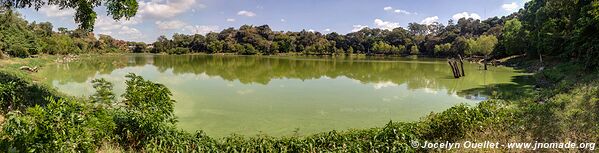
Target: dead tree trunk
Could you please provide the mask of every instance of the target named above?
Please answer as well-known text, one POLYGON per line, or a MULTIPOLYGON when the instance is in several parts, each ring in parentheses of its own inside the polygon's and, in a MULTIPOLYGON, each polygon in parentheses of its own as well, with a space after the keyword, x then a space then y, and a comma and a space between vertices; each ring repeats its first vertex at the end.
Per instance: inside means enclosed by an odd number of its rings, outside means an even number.
POLYGON ((461 76, 465 76, 465 72, 463 64, 463 59, 460 54, 459 56, 458 54, 461 69, 461 76))
POLYGON ((484 70, 488 70, 487 67, 487 62, 488 64, 487 60, 487 56, 485 55, 483 62, 484 60, 484 70))
POLYGON ((460 59, 451 58, 453 59, 448 59, 448 63, 454 76, 454 78, 459 78, 466 75, 465 74, 463 63, 463 60, 460 55, 459 58, 460 59))
POLYGON ((455 78, 461 78, 459 77, 464 76, 463 73, 464 73, 463 70, 463 65, 460 66, 460 65, 457 60, 452 58, 453 59, 448 59, 448 64, 449 64, 453 74, 455 78), (460 67, 462 67, 462 70, 460 70, 460 67))
POLYGON ((457 59, 453 61, 454 66, 457 76, 459 77, 463 76, 461 74, 461 72, 457 59))
POLYGON ((455 78, 459 78, 459 77, 456 72, 456 70, 452 62, 453 61, 448 59, 448 63, 451 69, 452 73, 454 77, 455 78))

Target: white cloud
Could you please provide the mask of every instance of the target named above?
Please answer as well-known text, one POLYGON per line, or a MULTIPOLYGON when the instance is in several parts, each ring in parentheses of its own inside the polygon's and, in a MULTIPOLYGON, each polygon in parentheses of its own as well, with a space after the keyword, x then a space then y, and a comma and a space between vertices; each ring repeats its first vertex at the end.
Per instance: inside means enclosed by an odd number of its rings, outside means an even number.
POLYGON ((140 1, 139 4, 139 8, 138 13, 141 15, 152 17, 161 18, 167 18, 175 16, 186 11, 192 7, 196 2, 196 0, 168 0, 163 3, 160 1, 154 1, 148 2, 140 1))
POLYGON ((437 16, 431 16, 433 17, 428 17, 421 21, 421 24, 424 24, 429 25, 433 23, 438 21, 439 19, 439 17, 437 16))
POLYGON ((353 25, 353 27, 352 32, 356 32, 361 30, 365 28, 368 28, 368 26, 364 25, 353 25))
POLYGON ((405 10, 397 9, 393 11, 396 13, 408 15, 412 14, 412 13, 405 10))
POLYGON ((503 3, 502 8, 507 11, 512 12, 518 9, 519 7, 519 5, 514 2, 508 4, 504 4, 503 3))
POLYGON ((389 6, 385 7, 382 9, 389 12, 393 12, 395 13, 408 15, 413 14, 418 14, 416 13, 410 12, 405 10, 399 9, 397 9, 393 10, 393 7, 389 6))
POLYGON ((249 17, 253 17, 257 15, 255 13, 250 11, 242 10, 243 11, 239 11, 237 14, 237 15, 249 17))
POLYGON ((141 33, 138 29, 129 27, 127 26, 123 26, 120 30, 119 32, 118 30, 118 34, 127 35, 141 35, 141 33))
POLYGON ((395 22, 384 21, 380 19, 376 19, 375 18, 374 23, 377 28, 391 30, 395 28, 400 27, 399 23, 395 22))
POLYGON ((180 29, 186 26, 187 25, 186 23, 179 20, 174 20, 172 21, 156 21, 155 23, 161 31, 162 30, 167 30, 180 29))
POLYGON ((280 19, 281 22, 286 22, 286 20, 284 19, 280 19))
POLYGON ((309 29, 308 32, 315 32, 315 30, 311 29, 309 29))
POLYGON ((456 21, 462 18, 466 18, 466 19, 470 18, 477 19, 481 19, 481 18, 478 14, 474 13, 462 12, 463 13, 458 13, 454 15, 453 15, 452 19, 456 20, 456 21))
POLYGON ((326 32, 330 32, 332 30, 328 28, 323 30, 326 32))
POLYGON ((194 26, 186 26, 185 29, 189 30, 193 34, 206 34, 210 32, 214 32, 219 30, 219 26, 213 25, 196 25, 194 26))
POLYGON ((141 17, 137 17, 137 16, 128 20, 122 20, 116 21, 110 17, 106 16, 99 16, 96 21, 94 28, 94 29, 99 30, 95 33, 99 34, 103 34, 110 35, 118 39, 124 39, 129 40, 136 39, 140 39, 144 37, 143 33, 137 29, 130 26, 135 25, 142 23, 141 17))
POLYGON ((229 22, 234 22, 237 21, 233 18, 227 18, 226 21, 229 22))
POLYGON ((109 35, 113 37, 118 39, 133 40, 137 40, 143 38, 144 36, 138 29, 127 26, 120 26, 119 28, 108 30, 101 30, 95 33, 100 34, 102 34, 109 35))
POLYGON ((48 5, 50 6, 45 6, 40 8, 39 11, 45 14, 46 16, 51 17, 61 17, 70 16, 74 16, 75 12, 75 10, 70 8, 64 9, 61 10, 59 6, 55 5, 48 5))
POLYGON ((117 21, 116 21, 110 17, 106 16, 99 16, 96 21, 95 25, 95 29, 98 29, 106 31, 107 30, 112 30, 119 29, 124 26, 131 25, 136 25, 140 23, 142 23, 141 17, 134 17, 128 20, 124 20, 124 19, 117 21))

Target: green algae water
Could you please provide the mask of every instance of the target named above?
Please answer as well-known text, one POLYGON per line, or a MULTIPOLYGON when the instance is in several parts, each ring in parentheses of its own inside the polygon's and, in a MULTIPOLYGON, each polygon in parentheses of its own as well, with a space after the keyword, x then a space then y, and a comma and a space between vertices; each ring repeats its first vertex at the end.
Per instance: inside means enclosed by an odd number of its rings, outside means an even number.
POLYGON ((510 68, 502 67, 492 67, 487 71, 480 70, 480 65, 465 63, 466 77, 454 79, 446 61, 442 59, 361 57, 285 57, 251 56, 175 55, 130 54, 81 58, 74 62, 45 66, 37 75, 59 90, 73 96, 88 96, 95 92, 90 81, 97 78, 105 78, 114 84, 115 94, 120 95, 124 92, 125 74, 135 73, 149 80, 166 85, 171 91, 176 102, 175 113, 179 120, 178 127, 191 132, 201 130, 211 136, 220 137, 234 134, 249 135, 264 134, 275 136, 303 135, 333 130, 341 130, 382 126, 390 121, 414 121, 432 112, 439 112, 460 103, 474 104, 490 96, 481 90, 495 84, 513 84, 512 80, 516 76, 523 75, 510 68))

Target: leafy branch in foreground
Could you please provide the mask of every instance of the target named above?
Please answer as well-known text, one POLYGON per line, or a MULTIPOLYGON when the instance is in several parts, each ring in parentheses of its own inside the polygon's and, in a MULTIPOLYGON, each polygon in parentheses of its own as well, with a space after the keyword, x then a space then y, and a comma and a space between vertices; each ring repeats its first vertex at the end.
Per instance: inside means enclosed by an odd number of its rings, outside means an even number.
POLYGON ((91 96, 90 99, 92 102, 102 104, 109 106, 110 106, 114 105, 112 103, 115 99, 115 95, 112 93, 113 85, 109 82, 102 78, 103 79, 97 79, 92 81, 94 89, 96 90, 96 93, 91 96))
POLYGON ((14 8, 18 9, 23 8, 30 8, 32 7, 37 10, 45 6, 57 6, 60 10, 67 9, 74 9, 76 12, 74 18, 80 29, 84 29, 88 31, 93 31, 94 24, 97 17, 97 15, 93 8, 104 5, 107 9, 107 14, 112 16, 113 19, 117 20, 123 18, 128 19, 135 16, 138 8, 138 4, 136 0, 90 0, 92 1, 84 0, 17 0, 0 0, 0 7, 4 7, 1 9, 7 9, 14 8))

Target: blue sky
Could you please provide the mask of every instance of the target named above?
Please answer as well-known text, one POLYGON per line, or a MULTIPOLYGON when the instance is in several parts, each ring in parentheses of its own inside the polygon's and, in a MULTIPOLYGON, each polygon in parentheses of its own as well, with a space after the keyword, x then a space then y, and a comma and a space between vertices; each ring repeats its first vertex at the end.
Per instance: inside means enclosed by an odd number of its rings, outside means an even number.
MULTIPOLYGON (((525 0, 302 0, 166 0, 144 0, 139 2, 140 6, 136 17, 129 20, 114 21, 106 15, 105 8, 99 7, 95 9, 98 14, 94 32, 98 34, 109 34, 116 38, 125 40, 151 42, 161 35, 165 35, 169 37, 174 33, 192 34, 197 33, 204 34, 211 31, 219 31, 225 28, 233 27, 237 28, 243 24, 256 25, 268 24, 275 31, 299 31, 303 29, 317 31, 323 33, 336 32, 344 34, 360 29, 364 27, 390 29, 400 26, 405 28, 410 22, 425 23, 430 23, 435 21, 446 24, 448 20, 454 18, 467 17, 485 19, 489 17, 507 15, 523 7, 525 0)), ((59 27, 76 28, 73 18, 74 10, 60 10, 55 6, 47 6, 37 11, 30 9, 23 9, 19 11, 28 21, 49 21, 53 23, 55 29, 59 27)))

